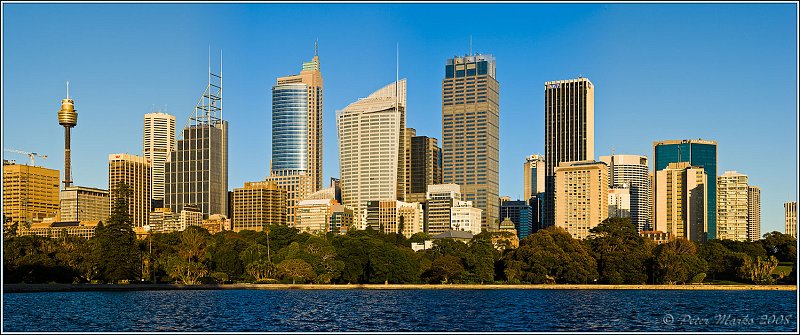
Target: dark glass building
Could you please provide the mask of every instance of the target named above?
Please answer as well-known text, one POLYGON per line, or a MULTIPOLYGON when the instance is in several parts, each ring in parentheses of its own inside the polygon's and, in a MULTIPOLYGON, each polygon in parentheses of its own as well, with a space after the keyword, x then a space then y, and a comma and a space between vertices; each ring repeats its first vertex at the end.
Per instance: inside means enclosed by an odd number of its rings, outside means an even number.
POLYGON ((500 215, 501 221, 507 218, 513 222, 519 238, 522 239, 534 232, 533 217, 533 208, 525 201, 521 201, 506 201, 501 204, 500 211, 500 215))

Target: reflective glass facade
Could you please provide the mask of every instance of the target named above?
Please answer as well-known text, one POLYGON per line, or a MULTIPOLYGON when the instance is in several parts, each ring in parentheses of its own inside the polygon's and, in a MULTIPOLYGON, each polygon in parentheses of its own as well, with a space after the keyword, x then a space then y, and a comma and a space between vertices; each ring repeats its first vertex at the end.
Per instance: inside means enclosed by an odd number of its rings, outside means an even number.
POLYGON ((654 145, 654 170, 657 171, 665 169, 669 163, 680 162, 689 162, 691 166, 702 167, 708 178, 707 190, 708 194, 707 199, 707 225, 708 229, 707 240, 716 239, 716 200, 717 190, 716 183, 712 181, 717 179, 717 143, 714 141, 692 140, 684 140, 682 141, 672 141, 656 142, 654 145))
POLYGON ((272 170, 306 170, 308 166, 307 158, 308 114, 307 84, 284 84, 274 86, 272 92, 273 101, 272 112, 272 170))

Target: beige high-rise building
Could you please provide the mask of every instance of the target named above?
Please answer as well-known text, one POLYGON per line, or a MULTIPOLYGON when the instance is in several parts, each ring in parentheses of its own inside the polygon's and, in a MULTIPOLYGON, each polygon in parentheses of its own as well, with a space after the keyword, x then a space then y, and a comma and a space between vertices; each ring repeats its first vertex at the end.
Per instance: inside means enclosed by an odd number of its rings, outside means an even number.
POLYGON ((608 195, 608 216, 614 218, 631 218, 631 191, 627 184, 623 184, 616 188, 610 188, 608 195))
POLYGON ((761 224, 760 188, 756 186, 748 186, 748 212, 747 229, 748 241, 757 241, 761 239, 760 222, 761 224))
POLYGON ((545 122, 545 192, 542 220, 542 227, 548 227, 558 223, 555 219, 555 193, 560 191, 555 180, 555 169, 563 162, 594 160, 594 87, 590 80, 585 78, 545 82, 544 86, 545 122))
POLYGON ((452 225, 451 218, 452 209, 457 201, 461 201, 460 185, 455 184, 438 184, 427 186, 424 231, 429 234, 434 235, 450 230, 452 225))
POLYGON ((526 201, 537 194, 545 192, 545 159, 543 155, 529 155, 526 159, 523 165, 523 200, 526 201))
POLYGON ((785 225, 785 234, 792 236, 796 239, 797 237, 797 232, 796 228, 797 222, 797 202, 793 201, 784 203, 785 225))
POLYGON ((313 234, 324 234, 330 231, 330 220, 334 207, 339 203, 334 199, 320 199, 318 200, 303 200, 298 203, 297 208, 297 217, 295 227, 301 232, 307 232, 313 234))
POLYGON ((109 162, 109 173, 108 178, 110 197, 110 212, 113 208, 115 199, 114 189, 121 183, 127 184, 130 189, 131 193, 128 199, 128 211, 134 228, 147 225, 151 206, 151 165, 149 160, 143 157, 129 154, 112 154, 108 156, 109 162))
POLYGON ((448 59, 445 68, 445 77, 442 82, 442 151, 443 183, 460 184, 463 200, 472 201, 474 206, 483 210, 482 223, 483 228, 497 228, 499 224, 498 216, 499 212, 497 200, 499 193, 499 84, 496 78, 496 62, 492 55, 482 55, 478 54, 448 59))
POLYGON ((269 180, 273 181, 280 187, 287 191, 287 223, 291 226, 296 225, 297 205, 303 199, 322 188, 322 160, 323 80, 321 75, 319 58, 316 52, 311 61, 303 63, 300 74, 278 78, 272 90, 272 156, 269 180))
POLYGON ((655 231, 669 233, 671 237, 688 239, 702 243, 706 241, 707 225, 707 210, 705 205, 707 201, 707 175, 702 167, 691 166, 689 162, 668 163, 666 168, 656 172, 655 219, 655 231))
POLYGON ((6 220, 11 220, 5 223, 12 226, 15 222, 20 226, 32 224, 46 218, 55 216, 59 209, 59 193, 60 171, 42 167, 16 164, 3 160, 3 178, 2 182, 3 190, 3 215, 6 220))
POLYGON ((405 190, 405 150, 404 146, 406 93, 406 80, 402 79, 373 93, 367 97, 352 103, 342 110, 337 111, 337 124, 339 144, 342 203, 354 209, 355 222, 361 222, 360 226, 365 226, 364 215, 367 201, 379 200, 384 201, 397 200, 400 196, 401 190, 405 190))
POLYGON ((394 200, 386 201, 368 201, 365 209, 366 217, 366 226, 384 233, 398 233, 403 234, 407 238, 418 232, 422 232, 423 226, 423 212, 421 204, 417 203, 410 203, 394 200))
POLYGON ((561 162, 555 170, 555 225, 565 229, 576 239, 584 239, 591 235, 589 230, 595 227, 608 217, 608 166, 604 163, 590 160, 571 162, 561 162))
POLYGON ((166 168, 166 162, 171 151, 175 150, 176 144, 176 120, 175 116, 168 114, 159 112, 144 114, 143 141, 143 156, 151 162, 151 198, 163 206, 165 194, 166 168))
POLYGON ((111 206, 110 197, 110 192, 106 190, 94 188, 78 186, 70 186, 61 191, 60 210, 59 221, 66 222, 101 221, 106 223, 110 215, 111 206))
POLYGON ((286 224, 287 194, 285 190, 272 181, 268 180, 259 182, 245 182, 243 188, 238 188, 234 189, 233 200, 234 211, 233 224, 233 230, 237 232, 243 230, 247 230, 262 231, 265 225, 273 225, 286 224))
POLYGON ((738 241, 748 241, 748 176, 734 171, 727 171, 717 178, 717 212, 716 216, 717 228, 716 239, 726 239, 738 241))

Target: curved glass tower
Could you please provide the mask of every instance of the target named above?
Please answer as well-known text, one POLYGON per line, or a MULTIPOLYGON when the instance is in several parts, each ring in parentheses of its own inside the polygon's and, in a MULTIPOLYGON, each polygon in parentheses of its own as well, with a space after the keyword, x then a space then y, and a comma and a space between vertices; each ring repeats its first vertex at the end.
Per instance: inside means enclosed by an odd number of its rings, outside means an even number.
POLYGON ((308 110, 307 85, 299 83, 283 84, 274 86, 272 92, 272 99, 273 103, 272 110, 272 170, 306 170, 308 166, 307 157, 308 153, 307 140, 308 127, 307 118, 308 110))

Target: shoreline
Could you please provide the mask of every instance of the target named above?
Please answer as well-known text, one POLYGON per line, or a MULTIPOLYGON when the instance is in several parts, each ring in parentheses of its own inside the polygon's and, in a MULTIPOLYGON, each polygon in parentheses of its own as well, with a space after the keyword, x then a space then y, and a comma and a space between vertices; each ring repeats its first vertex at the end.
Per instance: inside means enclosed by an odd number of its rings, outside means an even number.
POLYGON ((494 290, 498 289, 515 290, 659 290, 764 290, 797 291, 796 285, 678 285, 611 285, 589 284, 426 284, 282 284, 256 284, 238 283, 232 284, 183 285, 179 284, 3 284, 3 293, 69 292, 88 291, 147 291, 170 290, 351 290, 355 289, 366 290, 494 290))

